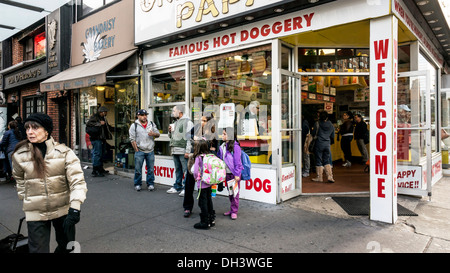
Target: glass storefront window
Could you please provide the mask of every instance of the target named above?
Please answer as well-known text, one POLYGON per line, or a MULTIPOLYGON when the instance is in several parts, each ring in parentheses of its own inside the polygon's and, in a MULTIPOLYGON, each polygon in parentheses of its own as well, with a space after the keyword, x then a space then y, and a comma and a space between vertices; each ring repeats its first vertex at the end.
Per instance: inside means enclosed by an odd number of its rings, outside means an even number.
POLYGON ((450 150, 450 137, 447 137, 447 134, 450 134, 450 89, 445 89, 447 90, 442 90, 441 97, 441 113, 442 111, 441 120, 442 118, 441 123, 442 124, 441 129, 444 130, 441 134, 442 141, 443 145, 442 146, 442 150, 450 150))
POLYGON ((348 48, 340 49, 330 49, 322 48, 324 49, 312 48, 299 48, 298 54, 299 56, 299 72, 369 72, 369 49, 352 49, 348 48))
POLYGON ((91 116, 96 113, 100 106, 104 106, 108 108, 107 120, 109 124, 115 128, 112 139, 107 140, 107 152, 104 158, 105 162, 120 168, 127 169, 134 169, 134 151, 129 141, 129 128, 136 118, 136 113, 138 109, 138 78, 115 82, 113 86, 96 86, 80 89, 80 112, 81 154, 80 159, 85 162, 91 162, 92 158, 91 152, 92 148, 89 136, 86 132, 86 124, 91 116))
POLYGON ((152 75, 151 80, 151 88, 153 96, 153 103, 158 104, 164 103, 185 102, 185 70, 176 70, 178 71, 173 71, 156 75, 152 75))
MULTIPOLYGON (((419 54, 419 71, 424 70, 429 71, 430 81, 430 85, 425 87, 425 92, 428 92, 430 95, 429 100, 430 98, 431 121, 432 137, 432 141, 431 145, 432 149, 432 152, 437 152, 438 148, 438 139, 436 135, 437 124, 436 122, 437 118, 437 69, 421 54, 419 54)), ((421 84, 426 85, 425 80, 421 84)))
MULTIPOLYGON (((271 82, 271 50, 270 45, 247 49, 197 60, 190 63, 192 102, 196 112, 214 112, 214 119, 217 124, 219 139, 222 133, 221 128, 225 122, 233 123, 242 148, 250 157, 251 163, 269 164, 271 136, 271 101, 272 97, 271 82), (235 114, 230 120, 226 117, 221 117, 220 105, 230 103, 234 104, 235 114)), ((200 121, 195 121, 200 115, 196 114, 194 119, 194 124, 200 121)))

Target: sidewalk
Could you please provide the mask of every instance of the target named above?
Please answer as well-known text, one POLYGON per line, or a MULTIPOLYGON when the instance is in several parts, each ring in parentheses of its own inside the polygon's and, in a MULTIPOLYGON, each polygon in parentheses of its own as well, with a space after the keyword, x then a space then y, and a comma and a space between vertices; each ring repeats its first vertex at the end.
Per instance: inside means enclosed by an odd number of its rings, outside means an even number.
MULTIPOLYGON (((132 179, 110 174, 104 177, 91 177, 92 168, 85 171, 88 190, 86 202, 81 206, 81 220, 77 227, 77 239, 82 253, 190 253, 195 252, 218 253, 359 253, 378 252, 417 253, 450 252, 450 177, 445 177, 434 185, 432 199, 398 196, 398 203, 415 212, 420 216, 399 217, 397 223, 392 225, 373 221, 361 216, 349 216, 328 196, 301 196, 277 205, 241 200, 238 220, 232 220, 222 214, 229 208, 228 198, 219 195, 213 199, 214 207, 217 215, 216 226, 208 230, 196 230, 192 226, 199 221, 199 210, 197 204, 194 205, 194 213, 188 218, 183 217, 182 198, 175 194, 166 194, 168 186, 156 184, 156 191, 148 192, 144 184, 142 192, 134 192, 132 179)), ((0 239, 17 230, 19 218, 23 216, 22 205, 18 199, 13 184, 0 184, 0 239)), ((56 246, 53 234, 51 249, 56 246)), ((27 235, 26 224, 21 232, 27 235)))

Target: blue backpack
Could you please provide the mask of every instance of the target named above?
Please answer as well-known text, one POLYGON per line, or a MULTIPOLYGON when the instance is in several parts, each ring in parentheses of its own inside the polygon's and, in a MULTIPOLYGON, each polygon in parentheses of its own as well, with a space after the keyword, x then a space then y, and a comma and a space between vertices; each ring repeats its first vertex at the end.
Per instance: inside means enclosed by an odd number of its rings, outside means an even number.
MULTIPOLYGON (((241 179, 246 181, 251 179, 251 162, 249 157, 241 148, 241 160, 243 167, 243 169, 241 173, 241 179)), ((225 146, 223 143, 221 146, 223 153, 222 151, 222 156, 226 155, 225 154, 225 146)))
POLYGON ((251 164, 249 156, 243 151, 241 149, 241 158, 242 164, 244 168, 243 169, 241 175, 242 180, 250 180, 251 178, 251 164))

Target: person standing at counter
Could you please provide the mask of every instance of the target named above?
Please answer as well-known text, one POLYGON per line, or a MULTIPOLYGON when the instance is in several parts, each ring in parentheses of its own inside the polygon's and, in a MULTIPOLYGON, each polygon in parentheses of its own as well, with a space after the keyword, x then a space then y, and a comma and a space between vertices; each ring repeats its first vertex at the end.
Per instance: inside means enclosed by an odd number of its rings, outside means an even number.
POLYGON ((342 136, 341 141, 341 148, 344 154, 345 163, 341 166, 348 167, 352 166, 350 161, 352 156, 351 149, 351 142, 353 138, 353 132, 354 128, 353 123, 353 116, 352 112, 348 111, 343 114, 343 123, 340 127, 339 130, 339 134, 342 136))
POLYGON ((362 160, 364 164, 365 163, 369 160, 368 152, 366 146, 366 134, 368 133, 367 126, 367 125, 360 114, 356 114, 355 117, 355 121, 356 123, 354 133, 354 139, 356 140, 358 148, 362 156, 362 160))
POLYGON ((317 139, 314 148, 314 153, 316 160, 316 169, 317 177, 312 179, 312 181, 319 182, 323 182, 323 175, 324 169, 327 176, 328 182, 333 183, 335 182, 332 172, 331 164, 329 159, 331 155, 331 149, 330 147, 331 143, 330 139, 333 138, 334 139, 335 134, 335 130, 333 124, 328 119, 328 113, 324 111, 320 112, 319 121, 317 122, 318 126, 315 126, 312 131, 312 135, 317 135, 317 139))

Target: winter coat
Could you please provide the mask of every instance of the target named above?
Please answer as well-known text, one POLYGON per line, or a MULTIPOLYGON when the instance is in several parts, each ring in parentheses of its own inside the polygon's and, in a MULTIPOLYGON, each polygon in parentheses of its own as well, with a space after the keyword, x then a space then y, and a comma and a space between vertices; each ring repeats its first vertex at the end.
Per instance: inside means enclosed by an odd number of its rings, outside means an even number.
POLYGON ((99 112, 91 116, 86 124, 86 131, 89 135, 91 141, 98 140, 105 140, 112 139, 112 131, 114 131, 114 129, 108 122, 106 118, 107 117, 101 117, 99 112), (105 121, 105 125, 101 125, 101 121, 105 121))
POLYGON ((201 180, 201 179, 203 172, 203 157, 199 155, 199 156, 196 157, 195 160, 193 167, 193 171, 192 173, 197 182, 197 187, 202 189, 211 187, 211 185, 207 184, 201 180), (197 180, 198 177, 200 177, 201 178, 197 180))
POLYGON ((234 144, 234 151, 235 152, 231 153, 226 149, 225 150, 225 156, 223 156, 223 148, 228 146, 224 142, 219 148, 217 153, 217 157, 223 160, 226 164, 228 168, 234 176, 236 176, 240 177, 243 169, 243 167, 241 159, 241 148, 239 144, 239 142, 235 141, 234 144))
POLYGON ((86 197, 87 188, 83 171, 81 167, 79 159, 72 150, 65 145, 57 143, 51 138, 46 141, 47 150, 45 156, 45 177, 40 179, 34 169, 31 153, 32 146, 31 142, 15 151, 12 156, 13 166, 13 176, 17 182, 17 190, 19 199, 23 201, 23 210, 25 213, 26 221, 45 221, 58 218, 67 214, 70 207, 79 210, 86 197))
POLYGON ((13 151, 15 147, 20 141, 20 139, 18 139, 14 133, 14 130, 10 129, 11 130, 6 131, 0 143, 0 147, 8 154, 13 151))

